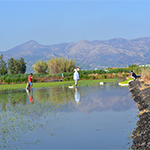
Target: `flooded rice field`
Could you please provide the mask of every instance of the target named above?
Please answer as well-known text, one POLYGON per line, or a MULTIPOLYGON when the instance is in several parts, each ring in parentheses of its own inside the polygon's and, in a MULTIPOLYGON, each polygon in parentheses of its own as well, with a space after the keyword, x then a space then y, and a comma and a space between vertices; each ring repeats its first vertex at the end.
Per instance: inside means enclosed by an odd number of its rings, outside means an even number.
POLYGON ((84 86, 70 89, 64 86, 50 88, 34 89, 31 94, 27 94, 25 90, 7 91, 0 93, 0 148, 3 149, 129 149, 132 144, 132 132, 136 127, 138 111, 136 104, 132 99, 131 94, 128 87, 121 87, 114 83, 108 83, 104 85, 84 86))

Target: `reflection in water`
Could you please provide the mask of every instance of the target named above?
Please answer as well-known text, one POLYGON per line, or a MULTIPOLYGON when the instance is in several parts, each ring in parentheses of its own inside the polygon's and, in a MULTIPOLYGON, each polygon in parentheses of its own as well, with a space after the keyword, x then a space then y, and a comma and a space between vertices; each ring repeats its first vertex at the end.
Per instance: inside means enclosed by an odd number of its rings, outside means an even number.
POLYGON ((80 102, 80 94, 77 87, 75 87, 75 92, 74 97, 75 95, 75 100, 77 103, 78 105, 80 102))
POLYGON ((74 92, 69 90, 68 87, 67 89, 66 87, 64 92, 61 88, 48 88, 46 89, 35 89, 34 94, 34 96, 37 102, 38 101, 39 103, 43 103, 47 102, 52 104, 55 105, 60 104, 58 105, 62 104, 63 105, 69 102, 70 103, 72 103, 74 101, 73 94, 74 92))
MULTIPOLYGON (((134 106, 135 109, 136 107, 136 105, 133 101, 132 103, 131 94, 127 91, 129 91, 127 87, 125 88, 123 87, 121 88, 117 86, 109 86, 107 83, 106 86, 101 86, 89 88, 90 87, 78 87, 78 91, 81 93, 80 98, 82 98, 82 104, 78 107, 72 103, 71 102, 70 107, 72 107, 72 110, 76 110, 77 109, 85 113, 90 113, 96 111, 103 111, 107 110, 120 111, 124 111, 128 110, 134 106)), ((70 91, 72 90, 74 89, 70 89, 70 91)))
MULTIPOLYGON (((18 145, 20 149, 27 148, 31 148, 36 149, 35 145, 38 144, 42 146, 38 148, 56 148, 60 149, 62 147, 67 148, 68 145, 70 149, 77 148, 88 148, 92 144, 91 150, 93 147, 98 148, 105 143, 104 141, 111 135, 108 135, 106 139, 104 139, 104 134, 111 132, 109 125, 111 124, 112 132, 119 134, 118 137, 123 136, 118 132, 120 122, 119 121, 117 125, 115 117, 120 121, 125 121, 124 117, 118 118, 120 113, 126 114, 131 108, 136 108, 136 104, 130 99, 130 94, 128 88, 121 87, 107 84, 103 86, 83 87, 79 87, 74 89, 70 89, 67 87, 60 87, 37 89, 33 89, 33 93, 28 96, 25 90, 15 91, 9 91, 1 93, 0 98, 0 135, 1 133, 0 142, 0 148, 16 148, 16 145, 18 145), (70 137, 70 134, 66 134, 71 132, 74 137, 70 137), (118 112, 114 117, 112 112, 118 112), (58 140, 60 143, 60 147, 58 146, 58 140), (82 101, 80 105, 76 104, 82 101), (86 136, 89 132, 90 136, 86 136), (27 137, 32 136, 32 139, 27 137), (53 143, 50 146, 49 142, 53 143), (76 146, 73 144, 77 142, 76 146), (99 144, 101 140, 103 142, 99 144), (108 112, 111 111, 111 114, 108 112), (74 145, 74 147, 70 146, 74 145), (96 135, 95 130, 97 133, 96 135)), ((114 143, 113 138, 110 141, 114 143)), ((125 143, 117 142, 118 143, 124 144, 125 143)), ((111 144, 110 146, 112 149, 113 147, 111 144)))
POLYGON ((31 94, 29 98, 31 103, 34 104, 33 96, 31 94))
POLYGON ((16 104, 21 104, 26 105, 28 96, 26 93, 26 91, 21 91, 21 92, 17 90, 15 91, 5 91, 1 92, 0 97, 0 102, 2 105, 3 106, 2 109, 6 111, 7 107, 9 106, 6 106, 10 103, 14 106, 18 105, 16 104))

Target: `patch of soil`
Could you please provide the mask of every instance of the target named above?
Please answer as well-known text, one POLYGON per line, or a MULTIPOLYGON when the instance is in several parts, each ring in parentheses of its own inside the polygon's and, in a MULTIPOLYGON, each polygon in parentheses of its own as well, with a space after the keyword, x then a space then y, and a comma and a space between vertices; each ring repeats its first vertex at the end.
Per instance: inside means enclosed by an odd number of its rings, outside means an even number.
POLYGON ((62 77, 52 76, 54 77, 36 77, 33 79, 37 82, 51 82, 58 81, 62 81, 62 77))

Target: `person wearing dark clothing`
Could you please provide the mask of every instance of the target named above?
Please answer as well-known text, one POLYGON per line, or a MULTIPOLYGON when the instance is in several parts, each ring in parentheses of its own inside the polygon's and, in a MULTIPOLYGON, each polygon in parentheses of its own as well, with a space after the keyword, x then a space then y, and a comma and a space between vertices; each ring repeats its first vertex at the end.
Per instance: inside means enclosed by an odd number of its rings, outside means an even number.
POLYGON ((131 78, 133 78, 134 80, 138 77, 137 76, 132 70, 131 73, 131 78))

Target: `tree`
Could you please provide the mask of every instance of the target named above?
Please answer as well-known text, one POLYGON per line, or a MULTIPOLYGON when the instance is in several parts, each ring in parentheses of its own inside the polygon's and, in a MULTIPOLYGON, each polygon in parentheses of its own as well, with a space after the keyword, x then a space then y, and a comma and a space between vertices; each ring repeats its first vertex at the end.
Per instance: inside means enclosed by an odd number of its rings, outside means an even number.
POLYGON ((59 58, 57 57, 54 58, 51 58, 53 59, 47 61, 48 69, 49 67, 49 72, 53 72, 51 73, 54 74, 65 72, 72 72, 74 69, 76 64, 77 63, 69 58, 67 59, 66 57, 66 60, 63 56, 62 59, 60 56, 59 58))
POLYGON ((18 63, 19 63, 19 69, 18 67, 19 73, 24 74, 26 71, 26 64, 23 58, 21 56, 21 58, 18 63))
POLYGON ((15 60, 12 56, 8 61, 8 69, 10 72, 10 74, 24 74, 26 70, 26 64, 23 58, 19 59, 21 60, 15 60))
POLYGON ((14 58, 12 56, 9 60, 8 58, 8 69, 10 73, 11 74, 15 74, 15 67, 13 66, 15 66, 14 62, 14 58))
POLYGON ((7 64, 3 59, 3 54, 1 54, 0 57, 0 75, 4 75, 7 74, 7 69, 6 64, 7 64))
POLYGON ((33 65, 33 69, 35 73, 46 73, 46 72, 48 68, 46 61, 45 63, 42 59, 38 61, 33 65))

